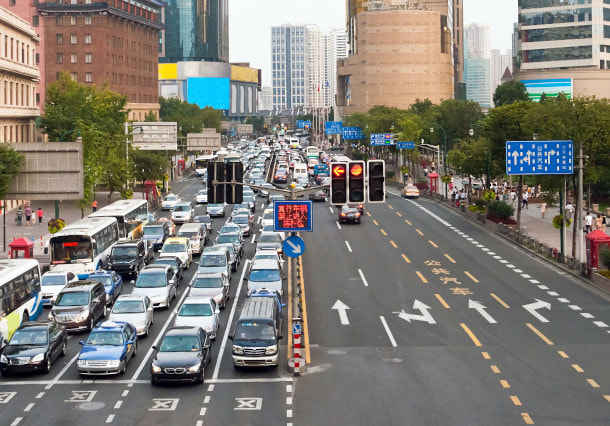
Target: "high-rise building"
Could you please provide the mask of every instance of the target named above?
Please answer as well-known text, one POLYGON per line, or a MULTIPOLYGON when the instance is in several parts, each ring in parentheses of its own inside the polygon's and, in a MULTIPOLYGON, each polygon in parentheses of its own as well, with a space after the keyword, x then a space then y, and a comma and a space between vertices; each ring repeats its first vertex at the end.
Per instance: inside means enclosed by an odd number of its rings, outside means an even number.
POLYGON ((194 1, 168 0, 164 13, 163 21, 166 27, 162 32, 159 58, 159 62, 166 63, 172 63, 182 61, 198 61, 229 62, 229 37, 228 0, 200 0, 194 1))
POLYGON ((503 55, 498 49, 491 49, 491 87, 492 97, 496 89, 501 83, 506 70, 508 67, 509 72, 512 73, 512 52, 509 48, 503 55))
POLYGON ((468 27, 464 29, 465 45, 466 52, 470 58, 484 58, 491 59, 491 30, 489 25, 480 23, 471 23, 468 27))
POLYGON ((258 107, 259 111, 269 111, 273 109, 273 90, 271 86, 262 86, 258 102, 260 103, 258 107))
POLYGON ((491 43, 490 28, 487 24, 471 23, 464 31, 464 43, 465 55, 464 80, 466 84, 466 98, 479 103, 482 108, 490 108, 492 104, 491 77, 491 43))

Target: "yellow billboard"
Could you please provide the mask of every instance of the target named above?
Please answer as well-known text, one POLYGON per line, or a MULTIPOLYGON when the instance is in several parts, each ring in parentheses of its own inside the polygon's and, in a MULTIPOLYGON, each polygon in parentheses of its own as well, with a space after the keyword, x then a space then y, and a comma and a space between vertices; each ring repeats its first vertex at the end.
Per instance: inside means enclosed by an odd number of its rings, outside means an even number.
POLYGON ((231 67, 231 80, 236 81, 249 82, 258 83, 258 69, 233 65, 231 67))
POLYGON ((173 80, 177 80, 177 63, 158 63, 158 79, 161 80, 166 79, 173 80))

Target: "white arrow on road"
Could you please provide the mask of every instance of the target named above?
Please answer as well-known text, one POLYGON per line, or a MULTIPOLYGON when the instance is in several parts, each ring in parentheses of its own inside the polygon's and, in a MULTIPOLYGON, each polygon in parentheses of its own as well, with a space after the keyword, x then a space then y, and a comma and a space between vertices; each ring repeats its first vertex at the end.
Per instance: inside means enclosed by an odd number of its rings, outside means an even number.
POLYGON ((547 302, 536 299, 536 302, 529 304, 521 306, 540 321, 544 323, 550 322, 536 311, 543 308, 550 310, 552 305, 548 302, 547 302))
POLYGON ((484 305, 479 302, 469 299, 469 301, 468 308, 473 309, 474 309, 487 321, 492 324, 498 323, 497 322, 491 315, 487 313, 485 309, 487 309, 484 305))
POLYGON ((295 245, 290 239, 286 239, 286 243, 292 248, 294 253, 296 254, 300 254, 302 251, 301 246, 299 245, 295 245))
POLYGON ((404 309, 400 312, 398 312, 398 317, 407 321, 407 322, 411 322, 413 320, 427 322, 430 324, 436 324, 436 322, 432 316, 428 311, 430 307, 416 299, 413 305, 413 309, 418 310, 422 313, 420 314, 407 314, 404 309))
POLYGON ((336 310, 338 311, 340 320, 342 325, 349 325, 349 322, 346 311, 350 309, 349 307, 339 300, 337 300, 331 309, 336 310))

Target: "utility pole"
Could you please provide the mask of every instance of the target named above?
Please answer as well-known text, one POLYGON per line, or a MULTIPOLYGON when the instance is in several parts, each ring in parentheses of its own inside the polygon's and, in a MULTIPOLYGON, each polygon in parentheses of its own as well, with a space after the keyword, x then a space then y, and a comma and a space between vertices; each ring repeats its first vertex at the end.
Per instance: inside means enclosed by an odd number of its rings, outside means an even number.
POLYGON ((577 243, 579 248, 578 251, 578 261, 582 263, 584 260, 584 238, 582 220, 582 215, 583 207, 582 203, 583 193, 583 167, 584 169, 583 160, 583 146, 582 141, 579 144, 579 154, 578 158, 579 162, 578 192, 577 207, 577 213, 575 216, 575 224, 578 234, 578 239, 577 243))

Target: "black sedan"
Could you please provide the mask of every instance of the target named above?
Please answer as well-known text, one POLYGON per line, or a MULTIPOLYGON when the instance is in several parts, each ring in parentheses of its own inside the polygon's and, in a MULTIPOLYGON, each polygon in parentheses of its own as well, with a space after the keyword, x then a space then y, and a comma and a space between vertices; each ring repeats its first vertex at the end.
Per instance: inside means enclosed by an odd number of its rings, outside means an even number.
POLYGON ((159 346, 152 346, 157 351, 151 365, 151 384, 156 384, 162 382, 190 382, 203 383, 204 379, 205 367, 211 361, 210 344, 210 338, 206 331, 199 327, 176 327, 169 330, 164 337, 159 346))
POLYGON ((361 223, 361 214, 358 207, 352 207, 346 205, 341 208, 338 215, 338 223, 361 223))
POLYGON ((326 193, 324 190, 320 189, 310 193, 309 196, 310 200, 317 201, 326 201, 326 193))
POLYGON ((67 352, 67 332, 64 326, 51 322, 47 323, 39 322, 26 322, 19 327, 15 332, 0 356, 0 373, 4 376, 9 374, 36 371, 51 372, 52 364, 59 356, 65 356, 67 352))

